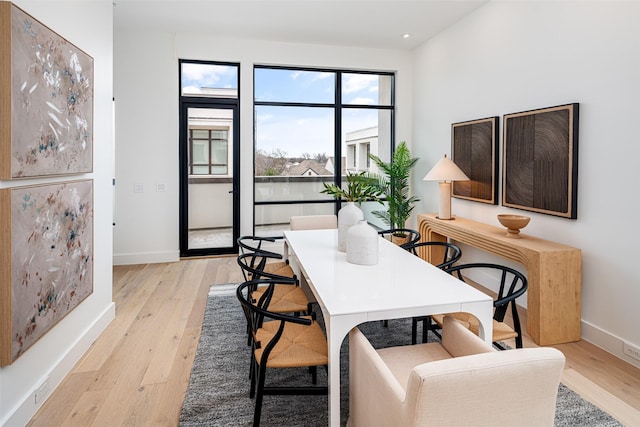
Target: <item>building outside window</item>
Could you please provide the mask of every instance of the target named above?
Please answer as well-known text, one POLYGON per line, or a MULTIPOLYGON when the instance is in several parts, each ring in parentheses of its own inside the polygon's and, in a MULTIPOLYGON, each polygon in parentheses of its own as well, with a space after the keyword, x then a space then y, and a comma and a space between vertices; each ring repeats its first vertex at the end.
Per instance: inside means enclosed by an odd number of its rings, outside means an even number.
POLYGON ((227 175, 229 159, 228 156, 228 136, 229 132, 228 128, 224 130, 214 129, 199 129, 189 128, 191 157, 190 155, 190 175, 227 175))

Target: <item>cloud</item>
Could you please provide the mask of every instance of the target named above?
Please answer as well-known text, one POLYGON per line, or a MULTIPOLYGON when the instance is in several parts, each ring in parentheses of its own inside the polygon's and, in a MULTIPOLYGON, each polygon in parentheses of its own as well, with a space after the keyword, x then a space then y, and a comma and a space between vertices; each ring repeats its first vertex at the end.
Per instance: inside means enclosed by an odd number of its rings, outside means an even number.
POLYGON ((351 93, 367 89, 372 90, 369 88, 373 87, 377 88, 378 84, 378 76, 370 74, 345 74, 346 78, 343 78, 342 89, 344 93, 351 93))
POLYGON ((375 105, 376 101, 374 99, 370 98, 360 97, 356 97, 348 102, 348 104, 352 104, 369 105, 375 105))
POLYGON ((223 88, 233 88, 237 87, 237 68, 233 66, 229 66, 195 63, 182 63, 182 80, 184 86, 223 88))
POLYGON ((298 112, 281 110, 276 114, 262 111, 257 114, 256 133, 256 148, 268 152, 279 149, 287 153, 290 157, 300 156, 303 152, 314 153, 334 153, 333 142, 334 123, 332 111, 323 110, 321 111, 304 109, 298 112), (303 115, 297 113, 304 113, 303 115))

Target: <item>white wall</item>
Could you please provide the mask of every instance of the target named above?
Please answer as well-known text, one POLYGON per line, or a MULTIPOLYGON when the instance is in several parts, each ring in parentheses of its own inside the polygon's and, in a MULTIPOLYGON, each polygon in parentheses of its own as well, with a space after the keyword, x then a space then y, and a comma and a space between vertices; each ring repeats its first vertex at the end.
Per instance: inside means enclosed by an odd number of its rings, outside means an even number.
POLYGON ((253 103, 253 64, 332 67, 388 71, 397 71, 396 97, 397 111, 397 141, 411 141, 411 53, 383 50, 266 42, 257 40, 226 39, 200 34, 179 34, 134 32, 115 29, 114 38, 114 89, 116 101, 116 224, 114 232, 114 264, 173 261, 179 258, 178 239, 179 198, 178 176, 178 59, 225 61, 240 63, 241 185, 241 234, 251 234, 253 223, 253 103), (145 193, 133 193, 134 186, 137 182, 145 185, 145 193), (155 183, 164 183, 166 190, 162 193, 155 192, 155 183))
MULTIPOLYGON (((580 248, 583 256, 582 317, 582 337, 635 364, 639 362, 622 355, 622 339, 640 346, 640 309, 640 275, 635 264, 638 260, 635 224, 640 204, 636 185, 640 152, 636 127, 638 121, 640 89, 640 4, 635 2, 490 2, 415 51, 414 85, 414 154, 421 158, 414 177, 416 191, 422 200, 419 211, 437 212, 437 184, 420 180, 444 153, 450 153, 450 127, 452 123, 498 115, 500 119, 500 141, 502 141, 502 114, 575 102, 580 102, 578 203, 578 220, 572 220, 457 199, 453 199, 453 214, 498 226, 496 213, 523 213, 533 218, 524 233, 580 248)), ((486 256, 463 248, 472 257, 486 256)))
POLYGON ((15 0, 15 4, 94 57, 94 162, 93 173, 61 178, 13 181, 0 181, 0 188, 72 179, 89 178, 94 179, 94 293, 72 311, 11 365, 0 368, 0 426, 24 426, 41 404, 43 399, 48 396, 114 316, 115 308, 112 299, 112 140, 113 136, 112 107, 112 25, 112 2, 42 1, 15 0), (35 404, 34 392, 44 381, 48 381, 48 388, 39 404, 35 404))
POLYGON ((114 264, 174 261, 179 258, 178 217, 178 66, 175 56, 174 36, 167 33, 123 33, 116 30, 114 34, 114 70, 116 183, 114 245, 114 264), (144 192, 135 194, 133 187, 138 184, 144 185, 144 192), (165 192, 156 191, 156 184, 164 184, 165 192))

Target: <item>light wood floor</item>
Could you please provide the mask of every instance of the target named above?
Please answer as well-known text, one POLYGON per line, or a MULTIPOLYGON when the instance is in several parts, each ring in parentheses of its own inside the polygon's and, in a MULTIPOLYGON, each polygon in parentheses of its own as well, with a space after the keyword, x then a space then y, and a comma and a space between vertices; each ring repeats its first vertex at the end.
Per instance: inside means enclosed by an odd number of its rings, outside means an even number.
MULTIPOLYGON (((175 426, 177 423, 199 337, 204 310, 210 285, 241 281, 241 274, 234 258, 208 258, 181 261, 176 263, 123 266, 114 267, 113 297, 116 303, 116 318, 108 327, 31 421, 28 426, 175 426)), ((583 341, 556 346, 568 357, 562 382, 616 417, 626 426, 640 426, 640 370, 583 341)), ((525 336, 525 347, 535 345, 525 336)))

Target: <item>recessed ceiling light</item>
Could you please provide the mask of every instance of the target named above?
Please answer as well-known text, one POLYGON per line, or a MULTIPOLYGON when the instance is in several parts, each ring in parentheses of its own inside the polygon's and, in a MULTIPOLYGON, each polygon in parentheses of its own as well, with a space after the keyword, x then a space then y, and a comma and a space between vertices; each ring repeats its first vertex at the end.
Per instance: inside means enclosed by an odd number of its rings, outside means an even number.
POLYGON ((406 39, 410 38, 410 34, 408 33, 406 33, 402 35, 402 38, 406 39))

